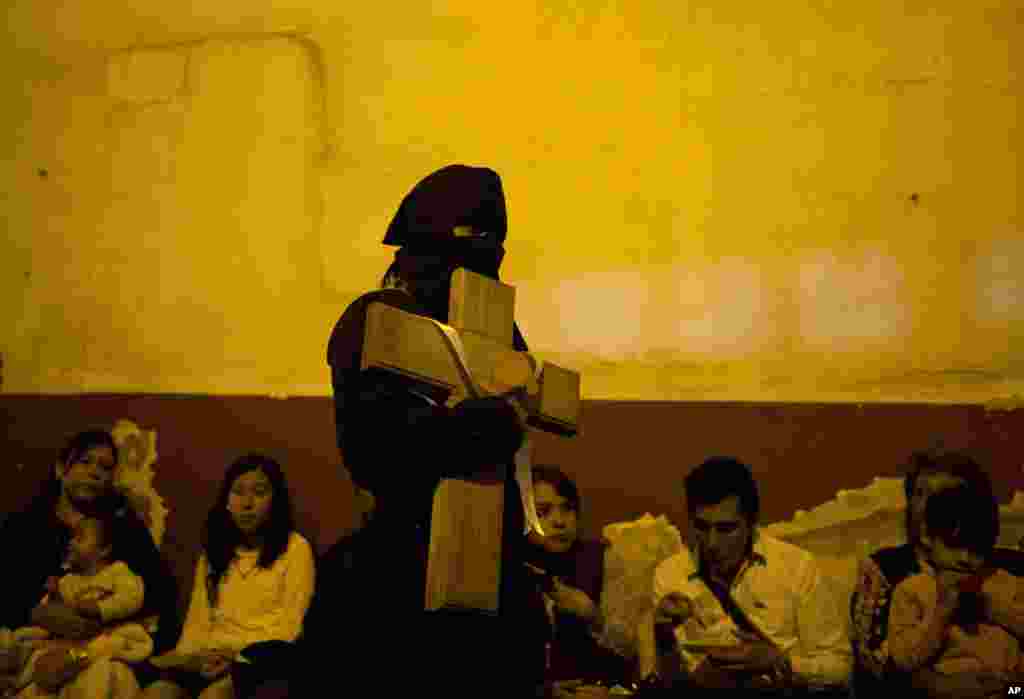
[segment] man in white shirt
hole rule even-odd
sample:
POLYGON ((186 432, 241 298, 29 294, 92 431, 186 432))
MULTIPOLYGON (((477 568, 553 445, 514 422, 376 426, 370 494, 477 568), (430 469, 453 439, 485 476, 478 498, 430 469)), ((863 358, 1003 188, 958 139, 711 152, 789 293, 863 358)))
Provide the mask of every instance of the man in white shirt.
POLYGON ((654 578, 655 632, 660 680, 671 685, 681 682, 699 687, 721 687, 783 691, 845 692, 851 672, 852 656, 849 642, 843 632, 840 614, 821 586, 819 568, 810 552, 758 532, 759 496, 756 483, 748 467, 735 459, 719 457, 707 460, 689 474, 685 482, 689 519, 688 548, 659 564, 654 578))

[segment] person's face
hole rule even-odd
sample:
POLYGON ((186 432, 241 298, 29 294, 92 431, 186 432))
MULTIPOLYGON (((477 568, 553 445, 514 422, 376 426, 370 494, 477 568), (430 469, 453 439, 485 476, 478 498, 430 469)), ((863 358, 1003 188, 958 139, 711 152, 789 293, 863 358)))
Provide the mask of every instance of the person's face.
POLYGON ((69 564, 73 569, 82 570, 93 568, 107 558, 110 553, 110 548, 103 541, 102 525, 94 519, 82 519, 75 528, 72 538, 69 544, 69 564))
POLYGON ((752 527, 741 509, 738 496, 730 496, 717 504, 696 507, 690 521, 691 540, 696 547, 701 562, 714 577, 728 578, 736 572, 746 556, 752 534, 752 527))
POLYGON ((965 547, 950 544, 940 537, 931 537, 925 532, 922 540, 927 544, 930 562, 939 571, 950 571, 965 574, 972 574, 978 571, 984 562, 984 556, 965 547))
POLYGON ((272 485, 262 470, 257 469, 243 474, 234 480, 229 493, 227 508, 236 526, 244 533, 252 533, 258 530, 269 518, 273 495, 272 485))
POLYGON ((908 520, 909 528, 908 535, 911 541, 917 541, 922 530, 925 507, 929 496, 942 490, 964 484, 963 480, 949 473, 935 472, 924 472, 917 477, 908 506, 909 516, 908 520))
POLYGON ((505 253, 504 247, 495 234, 482 232, 469 237, 455 238, 453 257, 457 262, 458 266, 488 277, 497 278, 497 274, 505 253))
POLYGON ((453 271, 460 267, 495 279, 504 255, 504 249, 496 239, 485 237, 474 237, 453 240, 418 249, 411 252, 405 273, 410 291, 434 313, 447 312, 453 271))
POLYGON ((58 478, 61 483, 62 490, 72 501, 90 501, 104 494, 110 489, 116 465, 112 448, 105 446, 94 446, 69 459, 68 463, 58 468, 58 478))
POLYGON ((545 534, 542 544, 543 548, 552 553, 563 553, 569 550, 577 540, 578 534, 578 519, 577 512, 566 498, 558 494, 554 487, 548 482, 534 482, 534 495, 536 510, 545 534))
POLYGON ((447 293, 450 288, 451 276, 457 264, 444 252, 428 253, 424 252, 417 254, 415 273, 412 277, 411 282, 413 290, 421 294, 426 298, 436 298, 442 295, 447 299, 447 293))

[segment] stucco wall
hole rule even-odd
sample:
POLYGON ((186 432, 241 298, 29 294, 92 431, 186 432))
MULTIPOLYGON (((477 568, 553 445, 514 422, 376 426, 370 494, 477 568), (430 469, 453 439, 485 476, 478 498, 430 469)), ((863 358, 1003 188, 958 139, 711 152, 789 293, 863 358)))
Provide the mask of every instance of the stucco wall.
POLYGON ((451 162, 490 165, 503 176, 511 220, 504 278, 518 287, 518 316, 527 339, 541 355, 582 370, 584 396, 594 399, 985 402, 1024 394, 1024 313, 1020 277, 1024 244, 1019 215, 1021 8, 1011 0, 937 3, 675 2, 413 3, 239 2, 204 3, 15 2, 7 10, 0 79, 10 97, 1 115, 0 347, 4 393, 122 392, 325 395, 330 389, 322 351, 332 323, 353 297, 375 285, 390 258, 379 239, 402 196, 424 174, 451 162))

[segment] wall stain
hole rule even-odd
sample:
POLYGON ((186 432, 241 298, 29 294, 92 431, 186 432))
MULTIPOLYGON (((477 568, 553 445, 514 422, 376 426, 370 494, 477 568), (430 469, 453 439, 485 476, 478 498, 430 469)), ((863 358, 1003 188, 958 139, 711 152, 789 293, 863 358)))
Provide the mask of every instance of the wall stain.
MULTIPOLYGON (((306 57, 313 86, 313 115, 316 137, 314 160, 308 165, 313 171, 309 181, 309 201, 312 223, 306 243, 315 259, 315 265, 321 297, 334 298, 337 294, 327 282, 326 263, 322 247, 323 224, 326 212, 326 204, 322 184, 322 168, 337 152, 330 139, 328 74, 322 44, 311 36, 311 31, 297 28, 263 32, 231 32, 212 34, 179 41, 137 44, 108 51, 108 57, 140 51, 185 51, 185 75, 180 88, 181 97, 195 94, 189 78, 195 49, 214 43, 258 44, 282 39, 297 45, 306 57)), ((114 109, 141 109, 154 104, 166 104, 173 100, 153 100, 142 104, 115 105, 114 109)))

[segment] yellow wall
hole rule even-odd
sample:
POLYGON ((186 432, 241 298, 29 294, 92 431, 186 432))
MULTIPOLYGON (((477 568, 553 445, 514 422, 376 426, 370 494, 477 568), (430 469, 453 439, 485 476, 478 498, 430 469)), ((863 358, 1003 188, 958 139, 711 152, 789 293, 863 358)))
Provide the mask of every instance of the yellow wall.
POLYGON ((375 285, 391 256, 379 240, 402 196, 423 175, 452 161, 492 166, 504 177, 510 222, 504 278, 518 287, 518 318, 528 340, 540 354, 583 371, 585 397, 637 399, 986 401, 1024 393, 1024 238, 1019 217, 1019 109, 1024 17, 1016 0, 808 3, 804 0, 687 2, 343 3, 307 0, 156 3, 129 10, 120 1, 22 1, 9 7, 0 68, 9 106, 0 112, 4 236, 0 240, 0 321, 4 392, 131 391, 206 393, 327 394, 324 341, 347 302, 375 285))

